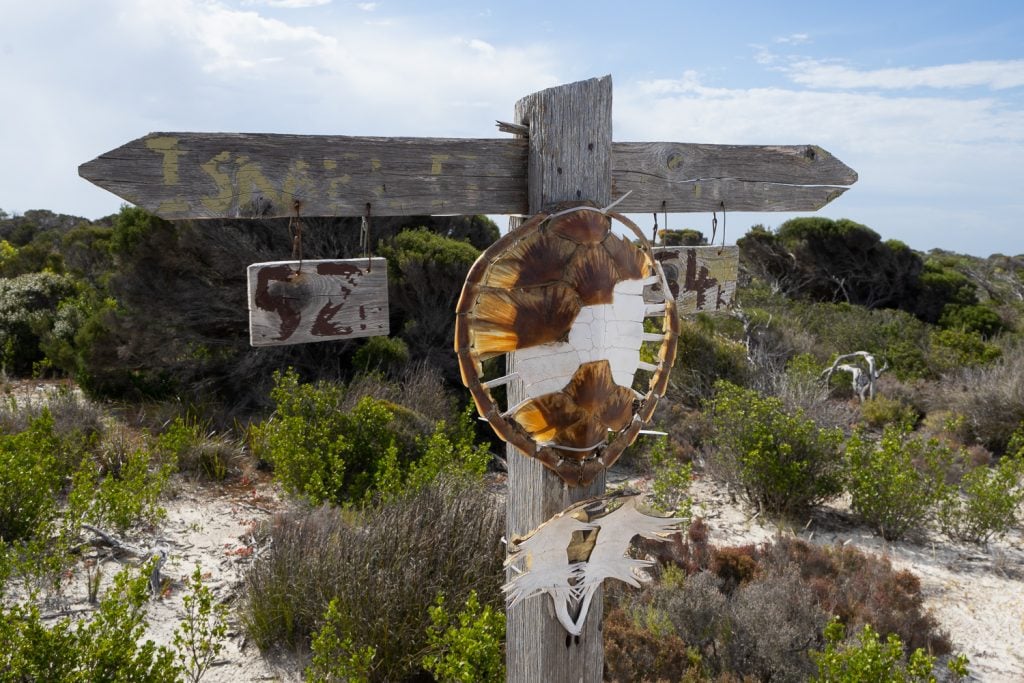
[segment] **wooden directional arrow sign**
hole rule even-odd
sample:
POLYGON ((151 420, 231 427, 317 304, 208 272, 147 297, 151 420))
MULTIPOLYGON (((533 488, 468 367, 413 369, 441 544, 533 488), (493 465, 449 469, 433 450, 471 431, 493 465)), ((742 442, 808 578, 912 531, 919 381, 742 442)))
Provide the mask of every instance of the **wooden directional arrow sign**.
MULTIPOLYGON (((284 217, 293 215, 296 199, 304 216, 357 216, 365 214, 369 205, 373 215, 528 214, 528 139, 390 138, 256 134, 151 133, 80 166, 79 175, 129 201, 167 219, 284 217)), ((611 144, 611 191, 614 198, 630 193, 615 209, 620 212, 782 211, 815 211, 843 193, 858 178, 856 173, 828 152, 814 145, 778 146, 745 146, 652 142, 611 144)))
MULTIPOLYGON (((516 103, 514 124, 499 124, 500 129, 520 136, 514 139, 388 138, 236 134, 154 133, 113 150, 79 167, 81 176, 167 219, 293 217, 297 206, 303 216, 415 215, 420 214, 535 214, 558 202, 592 201, 601 207, 626 196, 616 207, 617 212, 806 211, 820 209, 858 179, 855 172, 826 151, 814 145, 778 146, 739 146, 659 142, 645 143, 613 142, 611 122, 612 88, 609 75, 530 94, 516 103)), ((508 611, 507 647, 508 681, 601 682, 604 670, 599 587, 579 635, 570 640, 542 602, 527 600, 508 611)), ((513 452, 509 457, 508 538, 529 532, 573 502, 604 492, 604 473, 589 487, 563 488, 561 480, 536 461, 513 452)), ((702 273, 694 261, 694 278, 707 284, 727 277, 702 273)), ((276 325, 275 337, 282 337, 282 324, 295 318, 293 305, 276 325)), ((507 394, 514 405, 522 389, 510 383, 507 394)), ((331 312, 332 298, 315 310, 331 312)), ((299 318, 317 321, 319 313, 299 318)), ((685 281, 690 271, 680 266, 685 281)))

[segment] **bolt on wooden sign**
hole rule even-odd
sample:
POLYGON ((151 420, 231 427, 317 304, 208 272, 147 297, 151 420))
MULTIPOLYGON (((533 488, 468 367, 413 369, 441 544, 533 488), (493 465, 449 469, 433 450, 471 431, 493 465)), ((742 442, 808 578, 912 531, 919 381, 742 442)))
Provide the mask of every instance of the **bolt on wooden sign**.
POLYGON ((383 335, 389 334, 387 275, 386 259, 382 258, 361 259, 285 261, 253 264, 247 270, 250 323, 250 342, 252 346, 283 345, 383 335))

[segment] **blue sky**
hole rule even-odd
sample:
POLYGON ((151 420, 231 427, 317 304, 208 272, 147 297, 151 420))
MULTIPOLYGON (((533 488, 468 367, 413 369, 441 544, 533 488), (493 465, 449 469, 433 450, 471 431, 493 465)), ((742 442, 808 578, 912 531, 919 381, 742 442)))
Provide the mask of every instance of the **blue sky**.
MULTIPOLYGON (((943 248, 976 255, 1024 253, 1024 3, 1016 2, 645 2, 510 2, 289 0, 0 0, 0 208, 12 213, 40 207, 94 218, 117 211, 121 200, 77 177, 77 164, 151 131, 213 131, 410 136, 499 137, 492 122, 509 118, 517 98, 545 87, 606 74, 613 76, 615 139, 736 144, 820 144, 859 172, 860 181, 819 214, 856 220, 917 249, 943 248)), ((795 214, 729 214, 730 238, 757 222, 775 226, 795 214)), ((710 215, 670 216, 670 226, 709 230, 710 215)))

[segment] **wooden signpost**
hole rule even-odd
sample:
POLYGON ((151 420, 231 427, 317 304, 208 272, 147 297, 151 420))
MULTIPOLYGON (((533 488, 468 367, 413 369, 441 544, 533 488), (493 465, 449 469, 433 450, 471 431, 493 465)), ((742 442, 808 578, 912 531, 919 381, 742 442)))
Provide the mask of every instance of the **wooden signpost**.
MULTIPOLYGON (((615 209, 621 213, 741 211, 813 211, 839 196, 858 178, 854 171, 815 145, 745 146, 658 142, 625 143, 612 141, 612 82, 609 76, 543 90, 517 102, 514 123, 498 125, 516 138, 499 140, 180 133, 155 133, 133 141, 80 166, 81 176, 167 219, 289 217, 299 201, 303 216, 365 216, 433 214, 533 214, 557 202, 587 200, 603 206, 627 194, 615 209)), ((569 637, 541 599, 526 600, 509 611, 507 638, 508 680, 522 683, 603 680, 602 612, 600 594, 595 595, 580 637, 569 637)), ((578 500, 604 492, 603 475, 589 487, 569 488, 536 460, 509 453, 508 536, 524 534, 578 500)))

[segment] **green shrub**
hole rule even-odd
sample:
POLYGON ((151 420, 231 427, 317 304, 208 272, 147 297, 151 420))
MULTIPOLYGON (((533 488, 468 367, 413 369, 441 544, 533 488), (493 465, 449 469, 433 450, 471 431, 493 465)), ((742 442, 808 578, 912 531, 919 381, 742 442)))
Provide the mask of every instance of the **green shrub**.
POLYGON ((951 490, 941 502, 939 509, 939 521, 942 531, 951 538, 976 543, 983 543, 994 537, 1001 537, 1021 521, 1020 505, 1024 502, 1024 486, 1021 481, 1024 476, 1024 459, 1004 455, 995 467, 981 466, 969 470, 962 478, 959 490, 951 490))
POLYGON ((25 430, 18 433, 0 433, 0 542, 10 542, 28 538, 44 523, 50 520, 56 513, 55 496, 64 482, 58 455, 64 446, 54 431, 53 419, 48 410, 44 409, 41 414, 30 422, 25 430))
POLYGON ((504 554, 500 541, 504 528, 504 507, 482 488, 441 478, 415 493, 372 507, 345 511, 330 507, 278 516, 271 523, 269 549, 254 561, 246 575, 241 620, 250 637, 263 650, 275 645, 303 646, 322 625, 330 600, 336 600, 336 631, 349 654, 359 656, 372 646, 374 653, 370 681, 395 681, 418 672, 427 646, 430 607, 436 595, 443 593, 452 604, 463 604, 474 589, 481 603, 496 608, 504 602, 500 592, 504 554))
POLYGON ((251 429, 253 452, 274 465, 275 475, 287 490, 303 496, 314 504, 328 502, 336 504, 369 499, 379 494, 389 498, 407 489, 421 487, 443 471, 456 475, 478 476, 484 472, 491 457, 487 446, 475 443, 472 419, 467 412, 450 424, 443 420, 433 425, 419 414, 391 401, 364 394, 347 412, 341 408, 353 399, 343 387, 324 383, 302 384, 293 371, 277 375, 272 395, 277 407, 271 418, 251 429))
POLYGON ((692 500, 686 495, 692 480, 692 468, 690 463, 684 462, 673 453, 669 452, 667 439, 659 438, 650 452, 649 456, 652 468, 652 506, 659 511, 666 512, 672 511, 674 516, 687 520, 691 517, 692 500))
POLYGON ((419 439, 418 450, 423 452, 405 468, 401 467, 395 451, 387 453, 376 474, 375 489, 384 499, 392 499, 408 492, 418 490, 428 485, 443 473, 450 477, 477 480, 483 475, 492 458, 488 444, 476 443, 473 419, 476 410, 469 404, 451 427, 443 420, 436 423, 433 433, 428 437, 419 439))
POLYGON ((891 425, 885 429, 879 442, 874 444, 864 433, 855 433, 846 445, 846 477, 853 511, 887 540, 897 540, 912 530, 923 526, 929 514, 948 492, 946 480, 954 465, 954 455, 949 446, 934 438, 926 439, 910 436, 910 430, 904 426, 891 425))
POLYGON ((487 682, 499 683, 505 680, 504 644, 506 620, 503 610, 494 610, 490 605, 481 606, 475 591, 471 591, 462 609, 455 615, 450 614, 445 607, 444 597, 440 594, 429 611, 431 623, 428 629, 428 646, 431 652, 423 657, 423 667, 442 683, 466 683, 487 682))
POLYGON ((711 398, 715 381, 724 380, 737 385, 745 384, 748 377, 746 353, 743 345, 716 334, 710 324, 681 320, 676 356, 667 394, 673 401, 696 407, 704 400, 711 398))
POLYGON ((791 415, 785 412, 780 399, 763 397, 755 391, 740 388, 726 382, 715 384, 715 398, 706 406, 714 427, 714 447, 708 457, 711 468, 740 490, 748 502, 762 510, 775 513, 795 512, 817 504, 841 491, 842 460, 839 448, 843 435, 838 429, 820 429, 799 411, 791 415))
POLYGON ((862 420, 870 427, 876 429, 881 429, 888 425, 906 426, 912 428, 916 425, 920 418, 920 414, 911 406, 906 404, 899 400, 880 396, 876 397, 867 401, 860 406, 862 420))
POLYGON ((397 416, 390 403, 368 397, 362 398, 350 413, 338 410, 345 391, 343 387, 326 383, 310 384, 301 383, 296 373, 275 374, 275 386, 270 394, 277 407, 271 418, 251 429, 252 441, 255 454, 274 465, 275 476, 288 491, 305 497, 314 504, 325 502, 340 503, 364 498, 379 478, 378 472, 391 461, 396 461, 404 470, 412 456, 408 449, 400 450, 397 432, 391 427, 397 416))
POLYGON ((392 374, 396 373, 409 362, 410 354, 408 346, 401 338, 384 336, 376 336, 368 339, 354 354, 352 363, 354 367, 363 372, 370 372, 377 371, 392 374))
POLYGON ((1002 319, 996 311, 989 307, 980 305, 970 305, 948 304, 944 308, 938 324, 945 329, 957 329, 978 334, 984 339, 989 339, 1006 329, 1002 319))
POLYGON ((157 437, 155 449, 158 454, 175 462, 179 472, 190 473, 196 477, 208 480, 221 481, 238 468, 237 462, 244 456, 241 444, 229 435, 216 432, 193 417, 179 417, 173 419, 157 437))
MULTIPOLYGON (((811 679, 816 683, 860 683, 870 681, 884 681, 894 683, 930 683, 936 680, 932 673, 936 659, 919 648, 914 650, 904 662, 904 645, 898 636, 891 633, 883 644, 878 634, 870 625, 865 625, 856 638, 844 643, 845 629, 841 622, 834 619, 825 629, 826 646, 824 651, 811 653, 818 669, 818 675, 811 679)), ((954 676, 953 680, 959 680, 966 675, 967 658, 961 655, 949 662, 949 669, 954 676)))
POLYGON ((366 683, 370 681, 377 649, 370 644, 358 649, 353 643, 351 637, 341 638, 338 631, 344 626, 342 616, 338 610, 338 599, 332 599, 323 617, 323 625, 313 638, 311 646, 312 659, 304 677, 308 683, 366 683))
POLYGON ((48 272, 22 274, 13 278, 0 278, 0 366, 5 372, 19 376, 31 375, 34 364, 44 359, 44 355, 39 346, 41 340, 52 328, 59 301, 75 294, 76 284, 73 278, 48 272))
POLYGON ((1024 458, 1024 421, 1022 421, 1018 427, 1014 430, 1007 441, 1006 451, 1005 452, 1007 456, 1020 458, 1024 458))
POLYGON ((159 504, 159 500, 168 481, 175 468, 174 461, 167 461, 161 464, 154 464, 150 450, 144 446, 130 450, 116 471, 108 471, 104 477, 94 461, 86 459, 73 477, 72 489, 68 497, 68 503, 74 517, 99 526, 111 526, 123 531, 139 521, 148 524, 155 524, 164 517, 165 511, 159 504))
POLYGON ((945 329, 934 332, 931 337, 930 363, 938 374, 958 368, 987 365, 998 359, 1003 354, 999 347, 984 340, 978 332, 959 329, 945 329))
POLYGON ((198 683, 213 664, 223 648, 223 642, 227 634, 227 606, 222 603, 214 603, 214 593, 204 584, 201 568, 198 564, 186 584, 188 591, 183 600, 185 614, 174 634, 173 639, 181 671, 186 679, 192 683, 198 683))
POLYGON ((80 683, 85 681, 157 683, 178 681, 180 672, 174 662, 174 651, 143 639, 146 628, 146 603, 148 596, 148 580, 151 567, 146 566, 137 575, 126 570, 119 573, 92 618, 76 621, 66 616, 48 628, 34 605, 0 606, 0 660, 0 681, 10 682, 35 681, 53 683, 80 683))

